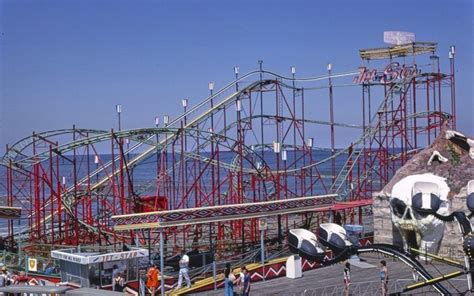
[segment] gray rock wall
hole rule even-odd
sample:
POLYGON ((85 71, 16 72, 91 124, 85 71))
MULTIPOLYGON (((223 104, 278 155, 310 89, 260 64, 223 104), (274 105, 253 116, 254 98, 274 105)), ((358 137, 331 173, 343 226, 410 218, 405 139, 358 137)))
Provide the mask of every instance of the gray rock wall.
POLYGON ((393 225, 391 219, 391 212, 388 197, 384 196, 374 196, 373 203, 374 201, 373 208, 374 230, 374 243, 386 243, 401 246, 403 246, 402 240, 398 231, 393 225))
MULTIPOLYGON (((450 223, 446 223, 443 240, 442 241, 438 255, 461 259, 465 254, 462 249, 462 239, 459 228, 457 223, 454 222, 450 223)), ((450 200, 450 207, 452 210, 461 210, 468 214, 468 211, 466 205, 466 195, 462 196, 458 196, 450 200)), ((463 191, 461 191, 461 195, 463 191)))

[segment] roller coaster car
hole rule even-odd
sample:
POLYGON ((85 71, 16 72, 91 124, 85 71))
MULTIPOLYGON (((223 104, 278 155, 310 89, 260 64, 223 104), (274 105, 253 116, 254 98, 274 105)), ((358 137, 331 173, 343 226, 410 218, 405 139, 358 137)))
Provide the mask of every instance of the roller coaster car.
POLYGON ((298 254, 302 257, 308 260, 315 261, 319 261, 323 260, 325 256, 325 252, 323 247, 319 243, 315 234, 305 229, 293 229, 289 231, 288 239, 288 243, 290 251, 296 254, 298 254))
POLYGON ((470 180, 468 183, 467 188, 467 201, 466 201, 468 209, 472 212, 474 212, 474 180, 470 180))
POLYGON ((138 197, 138 198, 135 205, 135 212, 138 213, 151 212, 161 210, 167 210, 168 208, 168 201, 167 197, 163 196, 141 196, 143 197, 138 197))
POLYGON ((424 215, 435 214, 441 206, 442 202, 439 196, 439 187, 436 183, 430 182, 417 182, 413 184, 412 195, 412 208, 418 213, 424 215))
POLYGON ((340 253, 341 252, 348 247, 351 247, 355 244, 351 241, 350 241, 345 229, 341 226, 337 224, 331 223, 325 223, 320 225, 319 234, 318 238, 322 244, 330 249, 336 253, 340 253))

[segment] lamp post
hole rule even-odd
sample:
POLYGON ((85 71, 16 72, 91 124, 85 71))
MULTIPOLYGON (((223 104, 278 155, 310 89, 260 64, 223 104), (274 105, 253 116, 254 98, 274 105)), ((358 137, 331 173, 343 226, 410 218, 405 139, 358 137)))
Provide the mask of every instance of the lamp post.
POLYGON ((234 69, 235 78, 236 82, 235 85, 236 83, 236 91, 240 90, 239 89, 238 82, 237 83, 239 73, 239 69, 240 70, 238 66, 235 66, 234 69))
POLYGON ((210 96, 211 110, 211 128, 215 127, 214 126, 214 114, 213 116, 214 111, 212 110, 214 106, 214 100, 213 96, 214 82, 209 82, 208 84, 208 88, 210 92, 210 96))
MULTIPOLYGON (((276 156, 276 163, 277 169, 276 167, 277 173, 277 182, 275 190, 276 199, 280 199, 280 172, 279 174, 280 166, 280 158, 281 148, 282 144, 280 142, 276 141, 274 142, 273 143, 273 149, 276 156)), ((278 235, 278 243, 281 248, 282 242, 282 232, 281 219, 281 215, 277 215, 278 235)))
POLYGON ((335 139, 334 120, 334 116, 333 95, 333 88, 331 76, 332 72, 332 64, 328 62, 327 67, 328 75, 329 89, 330 119, 330 124, 331 152, 331 157, 332 155, 331 163, 331 167, 332 183, 334 186, 336 176, 335 157, 334 159, 335 149, 335 139))
POLYGON ((121 128, 121 118, 122 106, 119 104, 116 105, 116 110, 118 117, 118 129, 120 132, 121 128))
POLYGON ((456 129, 456 107, 455 86, 455 59, 454 61, 455 53, 455 47, 453 44, 451 47, 450 45, 449 56, 450 67, 451 85, 451 102, 452 100, 451 107, 451 111, 453 118, 452 123, 453 121, 453 128, 456 129))
POLYGON ((181 101, 184 113, 184 126, 186 126, 187 122, 187 113, 188 99, 182 99, 181 101))
POLYGON ((164 265, 164 244, 163 229, 161 228, 159 229, 160 237, 160 267, 161 279, 160 283, 161 285, 161 295, 165 295, 165 284, 164 265))
POLYGON ((262 278, 264 282, 265 280, 265 253, 264 236, 264 232, 267 228, 267 223, 266 219, 262 218, 260 218, 259 221, 260 238, 261 250, 261 260, 262 274, 262 278))

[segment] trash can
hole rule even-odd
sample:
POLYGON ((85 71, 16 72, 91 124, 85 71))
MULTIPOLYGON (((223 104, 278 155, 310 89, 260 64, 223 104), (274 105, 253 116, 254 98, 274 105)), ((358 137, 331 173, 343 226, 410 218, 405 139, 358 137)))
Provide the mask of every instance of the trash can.
POLYGON ((289 278, 293 278, 293 279, 302 277, 302 260, 300 256, 298 255, 291 255, 293 256, 289 256, 286 262, 286 277, 289 278))

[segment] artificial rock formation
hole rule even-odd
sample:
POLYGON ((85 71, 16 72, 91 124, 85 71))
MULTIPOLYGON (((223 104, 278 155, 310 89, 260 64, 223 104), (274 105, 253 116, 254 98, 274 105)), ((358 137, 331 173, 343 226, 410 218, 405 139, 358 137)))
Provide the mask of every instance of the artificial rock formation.
POLYGON ((456 210, 461 210, 469 213, 466 205, 467 185, 470 180, 474 180, 474 141, 458 132, 444 129, 431 145, 415 155, 402 167, 397 171, 395 175, 382 191, 374 195, 374 226, 375 242, 395 244, 406 248, 410 245, 416 246, 422 250, 426 247, 430 252, 453 257, 461 257, 463 253, 461 236, 455 223, 444 223, 433 217, 424 217, 411 212, 411 187, 417 181, 426 181, 438 184, 442 205, 437 213, 443 215, 456 210), (400 204, 399 208, 403 209, 406 207, 410 213, 394 214, 393 198, 400 199, 395 204, 400 204), (433 161, 433 155, 440 155, 445 159, 433 161))

